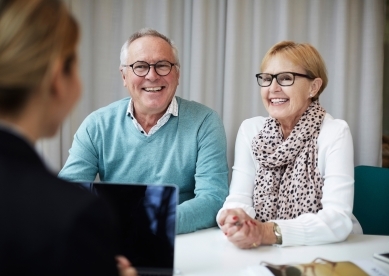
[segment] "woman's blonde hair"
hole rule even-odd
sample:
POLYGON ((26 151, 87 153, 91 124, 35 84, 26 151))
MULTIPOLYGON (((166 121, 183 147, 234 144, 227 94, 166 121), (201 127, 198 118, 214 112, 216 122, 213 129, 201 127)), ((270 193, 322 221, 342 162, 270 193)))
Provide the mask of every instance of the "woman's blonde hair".
POLYGON ((303 43, 299 44, 292 41, 283 41, 274 45, 265 55, 262 61, 261 66, 261 73, 267 65, 271 58, 279 54, 285 58, 289 60, 296 65, 302 67, 306 71, 305 73, 311 77, 316 78, 322 78, 322 85, 318 92, 311 100, 317 100, 327 85, 328 81, 327 72, 325 64, 323 59, 318 51, 311 45, 307 43, 303 43))
POLYGON ((57 0, 0 0, 0 114, 17 114, 24 106, 34 91, 43 87, 46 79, 48 79, 53 66, 59 59, 62 63, 64 73, 70 73, 71 67, 76 59, 76 47, 79 37, 79 29, 78 24, 61 1, 57 0))

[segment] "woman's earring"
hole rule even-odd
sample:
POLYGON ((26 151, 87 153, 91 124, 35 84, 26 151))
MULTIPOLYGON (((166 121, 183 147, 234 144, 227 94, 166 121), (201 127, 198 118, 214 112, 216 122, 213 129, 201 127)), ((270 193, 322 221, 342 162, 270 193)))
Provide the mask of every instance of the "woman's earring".
POLYGON ((314 97, 311 95, 313 94, 308 95, 310 96, 310 98, 314 97))

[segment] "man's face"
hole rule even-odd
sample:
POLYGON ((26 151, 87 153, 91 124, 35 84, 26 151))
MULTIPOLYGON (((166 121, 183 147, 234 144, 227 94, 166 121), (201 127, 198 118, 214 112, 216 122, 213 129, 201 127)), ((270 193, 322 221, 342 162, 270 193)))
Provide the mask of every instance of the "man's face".
MULTIPOLYGON (((135 114, 152 115, 160 114, 162 116, 166 110, 175 94, 176 89, 179 83, 179 70, 175 65, 167 76, 159 76, 156 72, 153 65, 146 76, 140 77, 135 75, 131 67, 127 67, 121 70, 123 82, 123 85, 127 88, 134 103, 135 114)), ((131 43, 128 49, 128 55, 126 63, 128 65, 132 64, 138 61, 144 61, 150 64, 155 64, 156 62, 165 60, 175 64, 175 61, 171 46, 162 38, 150 36, 146 36, 137 39, 131 43)))

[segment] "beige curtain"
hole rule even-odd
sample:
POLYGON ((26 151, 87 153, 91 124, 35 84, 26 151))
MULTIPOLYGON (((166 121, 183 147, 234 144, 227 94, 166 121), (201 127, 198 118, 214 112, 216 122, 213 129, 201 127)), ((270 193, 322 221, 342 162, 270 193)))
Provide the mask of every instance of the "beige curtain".
POLYGON ((78 105, 55 138, 38 142, 38 148, 52 169, 58 171, 66 161, 75 131, 86 116, 93 111, 128 95, 122 86, 118 69, 120 47, 133 32, 143 27, 154 28, 170 37, 176 44, 179 50, 181 65, 181 77, 177 95, 200 102, 216 110, 224 121, 228 142, 228 163, 232 167, 235 139, 240 123, 247 118, 260 115, 267 115, 260 98, 260 90, 254 76, 258 72, 262 57, 273 44, 282 40, 292 40, 311 43, 319 50, 327 64, 329 83, 320 100, 325 109, 336 118, 345 119, 349 124, 353 135, 356 166, 361 164, 381 166, 381 141, 383 65, 384 0, 167 0, 66 0, 82 27, 82 38, 79 51, 84 93, 78 105))

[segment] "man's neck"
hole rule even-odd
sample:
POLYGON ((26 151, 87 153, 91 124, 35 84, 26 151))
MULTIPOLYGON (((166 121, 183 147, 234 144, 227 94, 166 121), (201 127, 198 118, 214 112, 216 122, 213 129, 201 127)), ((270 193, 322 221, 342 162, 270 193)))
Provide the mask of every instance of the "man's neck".
POLYGON ((161 114, 147 114, 145 115, 137 113, 136 113, 134 109, 134 116, 139 124, 140 124, 145 132, 148 133, 152 127, 156 125, 158 121, 163 115, 166 112, 164 112, 161 114))
POLYGON ((169 107, 170 103, 162 112, 154 113, 140 112, 136 110, 135 103, 131 103, 133 104, 132 111, 133 115, 137 121, 141 126, 146 133, 150 133, 149 132, 153 126, 154 127, 157 123, 159 119, 163 117, 169 107))

